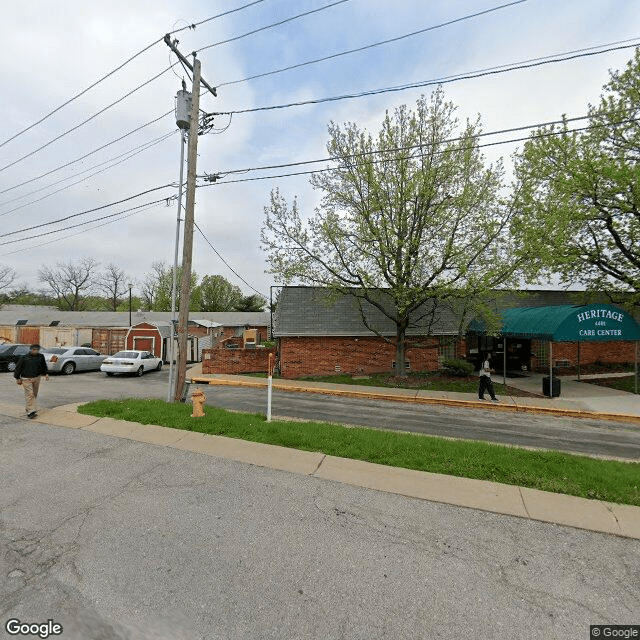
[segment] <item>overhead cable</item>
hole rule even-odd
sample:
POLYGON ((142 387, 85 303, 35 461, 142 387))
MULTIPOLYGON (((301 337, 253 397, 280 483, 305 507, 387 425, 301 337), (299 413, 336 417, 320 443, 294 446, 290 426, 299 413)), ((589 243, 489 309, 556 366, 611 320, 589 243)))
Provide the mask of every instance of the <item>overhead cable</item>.
POLYGON ((229 269, 233 273, 246 285, 257 294, 266 299, 266 296, 251 285, 239 274, 234 270, 213 245, 208 239, 204 233, 196 223, 194 223, 195 226, 209 246, 220 259, 229 269))
MULTIPOLYGON (((527 141, 536 138, 544 138, 578 132, 600 127, 616 126, 631 123, 640 122, 640 118, 630 118, 614 123, 591 125, 572 129, 543 132, 538 132, 527 136, 497 141, 464 146, 446 150, 448 151, 463 151, 473 148, 482 148, 527 141)), ((228 184, 304 175, 338 170, 340 167, 328 167, 319 169, 274 175, 219 181, 226 175, 215 174, 216 179, 207 184, 196 186, 201 187, 217 186, 228 184)), ((362 153, 344 157, 351 158, 379 153, 409 150, 417 147, 407 147, 362 153)), ((385 158, 371 161, 374 164, 392 162, 393 159, 385 158)), ((303 162, 289 165, 279 165, 283 167, 307 164, 303 162)), ((476 134, 474 138, 490 134, 476 134)), ((363 166, 365 162, 353 165, 355 166, 363 166)), ((434 146, 433 145, 416 145, 425 147, 434 146)), ((443 140, 440 144, 447 142, 443 140)))
POLYGON ((0 191, 0 195, 40 179, 78 162, 108 147, 149 126, 174 113, 173 109, 158 117, 145 123, 123 135, 118 137, 87 153, 75 159, 39 175, 0 191))
POLYGON ((10 214, 27 206, 35 204, 45 199, 72 187, 125 162, 163 142, 176 134, 176 129, 156 139, 139 146, 104 162, 55 182, 28 193, 9 201, 0 204, 2 206, 7 204, 50 188, 96 169, 102 166, 103 168, 99 169, 80 179, 44 195, 37 199, 17 206, 7 211, 0 213, 0 217, 10 214), (105 167, 102 165, 109 165, 105 167))
POLYGON ((451 83, 463 80, 472 79, 551 64, 585 57, 589 57, 613 51, 637 47, 640 43, 638 37, 618 42, 629 42, 633 40, 634 43, 620 46, 610 46, 618 43, 583 49, 531 59, 506 65, 501 65, 449 76, 407 84, 368 90, 361 92, 275 105, 234 110, 213 112, 209 116, 224 115, 233 115, 263 111, 284 109, 294 107, 358 98, 387 93, 398 92, 412 89, 451 83), (601 50, 591 51, 597 48, 601 50), (608 47, 603 49, 599 47, 608 47))
MULTIPOLYGON (((162 36, 134 54, 122 63, 81 91, 70 98, 35 122, 6 139, 0 143, 0 148, 43 122, 69 104, 88 92, 102 82, 119 71, 128 64, 157 44, 163 41, 162 36)), ((244 9, 264 1, 265 0, 255 0, 255 1, 237 8, 223 12, 190 25, 170 32, 172 34, 180 32, 186 29, 194 29, 200 25, 210 21, 244 9)))
MULTIPOLYGON (((2 257, 19 253, 23 253, 32 249, 52 244, 63 240, 68 239, 110 224, 120 221, 147 210, 157 207, 159 203, 150 204, 145 207, 132 212, 119 218, 110 220, 81 231, 51 240, 26 247, 21 247, 13 251, 0 254, 2 257)), ((23 240, 28 240, 28 237, 23 240)), ((163 200, 159 202, 165 202, 163 200)))
POLYGON ((282 73, 286 71, 321 62, 388 44, 464 21, 519 4, 528 0, 514 0, 514 1, 482 11, 467 15, 399 36, 330 55, 285 67, 280 69, 253 75, 240 79, 218 84, 217 88, 245 82, 255 79, 282 73))
POLYGON ((199 52, 221 45, 236 41, 249 36, 284 24, 295 20, 330 8, 349 1, 351 0, 339 0, 332 3, 291 17, 253 30, 231 38, 202 47, 200 47, 196 50, 199 52))
POLYGON ((170 70, 172 65, 170 65, 158 74, 141 84, 122 96, 118 99, 92 115, 75 126, 65 131, 39 147, 4 166, 0 168, 0 172, 17 164, 23 160, 32 156, 46 148, 63 137, 85 125, 112 107, 123 101, 145 86, 154 81, 170 70))
POLYGON ((113 218, 129 212, 138 210, 156 204, 166 202, 174 197, 170 198, 164 198, 140 205, 118 212, 99 217, 94 219, 78 223, 61 228, 63 229, 52 230, 33 235, 29 235, 28 237, 9 240, 4 242, 0 242, 0 246, 3 246, 37 238, 51 235, 90 224, 95 222, 113 218))
POLYGON ((90 213, 121 204, 146 194, 167 188, 174 188, 178 185, 174 183, 169 183, 164 185, 152 188, 116 201, 63 217, 58 219, 24 228, 3 234, 0 234, 0 238, 6 237, 33 230, 59 223, 90 213))

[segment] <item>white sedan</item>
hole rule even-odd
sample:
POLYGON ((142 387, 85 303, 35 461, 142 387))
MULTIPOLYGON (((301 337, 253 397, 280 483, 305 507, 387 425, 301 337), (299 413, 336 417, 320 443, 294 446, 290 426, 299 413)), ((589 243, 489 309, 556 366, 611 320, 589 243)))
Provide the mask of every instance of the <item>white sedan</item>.
POLYGON ((109 376, 116 374, 134 374, 141 377, 146 371, 154 370, 159 371, 162 367, 162 359, 147 351, 131 350, 117 352, 112 356, 107 357, 100 366, 100 370, 104 372, 109 376))

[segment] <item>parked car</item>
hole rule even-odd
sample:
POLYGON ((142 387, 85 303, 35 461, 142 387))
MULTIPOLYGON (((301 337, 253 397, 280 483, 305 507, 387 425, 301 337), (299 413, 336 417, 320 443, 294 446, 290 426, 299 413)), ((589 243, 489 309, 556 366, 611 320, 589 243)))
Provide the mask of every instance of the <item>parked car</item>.
POLYGON ((100 353, 90 348, 80 347, 53 347, 51 348, 44 348, 40 351, 44 356, 49 372, 69 375, 77 371, 99 370, 102 363, 107 356, 100 353))
POLYGON ((159 371, 162 367, 162 359, 147 351, 131 350, 117 352, 112 356, 107 357, 102 363, 100 370, 111 376, 117 373, 128 374, 133 374, 141 376, 147 371, 154 370, 159 371))
POLYGON ((0 345, 0 370, 14 372, 18 361, 21 357, 29 352, 30 346, 31 345, 7 343, 0 345))

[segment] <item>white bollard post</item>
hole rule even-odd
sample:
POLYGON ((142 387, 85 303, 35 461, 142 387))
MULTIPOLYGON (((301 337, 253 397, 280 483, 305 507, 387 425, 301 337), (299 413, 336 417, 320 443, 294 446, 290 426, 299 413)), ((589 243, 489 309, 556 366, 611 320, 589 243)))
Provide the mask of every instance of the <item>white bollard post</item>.
POLYGON ((273 354, 270 353, 268 363, 268 387, 267 410, 267 422, 271 421, 272 392, 272 362, 273 354))

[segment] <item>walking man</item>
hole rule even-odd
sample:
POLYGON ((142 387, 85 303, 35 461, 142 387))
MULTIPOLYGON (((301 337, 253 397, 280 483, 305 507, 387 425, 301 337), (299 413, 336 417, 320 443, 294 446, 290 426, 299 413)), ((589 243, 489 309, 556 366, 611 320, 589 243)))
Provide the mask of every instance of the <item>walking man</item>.
POLYGON ((488 352, 482 362, 479 373, 479 387, 478 394, 480 400, 484 400, 484 395, 485 391, 488 391, 493 402, 499 402, 495 395, 491 377, 491 372, 494 371, 491 367, 490 360, 491 362, 492 353, 488 352))
POLYGON ((44 375, 47 381, 49 379, 46 362, 44 357, 40 352, 40 345, 34 344, 30 346, 30 352, 21 358, 17 363, 14 373, 18 385, 23 387, 25 395, 26 408, 27 418, 35 418, 37 414, 37 409, 36 400, 38 393, 41 376, 44 375))

